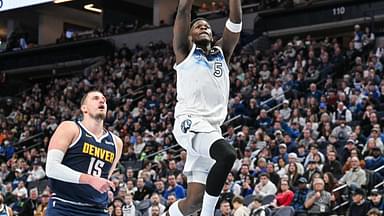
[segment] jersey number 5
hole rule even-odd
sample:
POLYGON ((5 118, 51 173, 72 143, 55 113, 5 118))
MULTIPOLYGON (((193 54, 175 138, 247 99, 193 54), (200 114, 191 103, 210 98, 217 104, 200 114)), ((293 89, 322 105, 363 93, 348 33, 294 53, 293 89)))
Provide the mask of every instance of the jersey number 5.
POLYGON ((93 157, 91 157, 91 159, 88 170, 88 174, 91 175, 100 177, 102 173, 102 169, 105 163, 106 162, 104 162, 93 157))
POLYGON ((214 76, 217 77, 221 77, 223 72, 223 70, 222 66, 223 66, 221 62, 215 62, 214 65, 214 76))

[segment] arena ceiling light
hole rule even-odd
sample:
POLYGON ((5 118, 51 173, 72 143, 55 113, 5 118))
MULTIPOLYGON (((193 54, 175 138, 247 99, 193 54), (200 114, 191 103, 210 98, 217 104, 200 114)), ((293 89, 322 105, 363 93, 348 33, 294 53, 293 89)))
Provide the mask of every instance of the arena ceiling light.
POLYGON ((54 3, 57 4, 68 2, 69 2, 74 0, 54 0, 54 3))
POLYGON ((86 4, 85 6, 84 4, 84 9, 99 13, 102 13, 102 9, 94 7, 94 4, 86 4))

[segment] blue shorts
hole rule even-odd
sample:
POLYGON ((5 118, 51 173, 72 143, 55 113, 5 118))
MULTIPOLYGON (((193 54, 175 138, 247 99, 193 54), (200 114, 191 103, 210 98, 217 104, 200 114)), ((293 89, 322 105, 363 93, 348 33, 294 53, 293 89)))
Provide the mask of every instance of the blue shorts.
POLYGON ((64 202, 54 199, 49 199, 48 206, 46 212, 46 216, 108 216, 108 209, 92 207, 90 206, 81 206, 68 203, 64 202))

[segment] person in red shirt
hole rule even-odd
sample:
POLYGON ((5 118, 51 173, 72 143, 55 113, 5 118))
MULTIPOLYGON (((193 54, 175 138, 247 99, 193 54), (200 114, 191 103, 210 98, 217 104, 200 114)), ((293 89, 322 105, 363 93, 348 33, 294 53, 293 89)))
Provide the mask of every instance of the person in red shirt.
POLYGON ((281 180, 280 185, 278 189, 278 191, 276 195, 276 206, 279 207, 290 206, 290 205, 292 202, 294 197, 294 193, 289 189, 289 185, 287 180, 281 180))

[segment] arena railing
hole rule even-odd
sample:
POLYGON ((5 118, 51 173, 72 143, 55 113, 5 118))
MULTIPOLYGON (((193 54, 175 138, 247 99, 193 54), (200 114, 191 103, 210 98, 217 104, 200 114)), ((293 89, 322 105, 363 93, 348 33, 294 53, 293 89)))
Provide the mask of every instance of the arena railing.
POLYGON ((291 90, 292 89, 288 89, 286 90, 282 93, 274 97, 272 97, 266 100, 261 102, 260 105, 261 106, 263 106, 268 103, 275 99, 283 96, 291 90))
POLYGON ((18 142, 14 144, 15 147, 20 146, 22 144, 32 140, 43 136, 43 132, 39 132, 41 133, 38 133, 29 137, 18 142))

